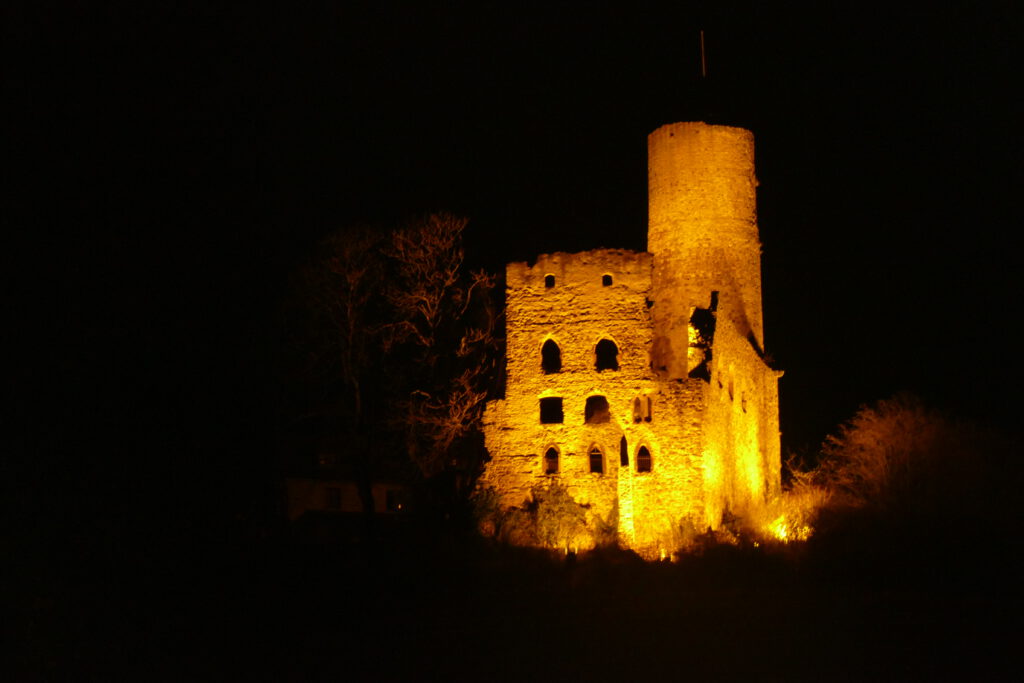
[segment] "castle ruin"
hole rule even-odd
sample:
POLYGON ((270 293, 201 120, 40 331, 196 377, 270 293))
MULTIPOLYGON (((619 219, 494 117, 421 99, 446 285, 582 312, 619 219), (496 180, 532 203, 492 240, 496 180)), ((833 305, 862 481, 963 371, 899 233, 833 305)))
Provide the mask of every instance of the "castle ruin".
POLYGON ((761 295, 760 244, 756 220, 753 134, 740 128, 689 122, 664 125, 648 136, 649 227, 647 253, 610 249, 540 255, 534 264, 508 263, 506 286, 507 341, 505 397, 488 403, 484 418, 485 445, 491 457, 478 486, 492 490, 504 509, 527 504, 536 491, 561 486, 585 513, 588 531, 557 541, 569 550, 593 548, 597 524, 614 525, 617 542, 648 557, 674 550, 683 524, 697 529, 718 528, 726 512, 739 514, 779 493, 780 461, 777 382, 780 374, 765 361, 761 295))

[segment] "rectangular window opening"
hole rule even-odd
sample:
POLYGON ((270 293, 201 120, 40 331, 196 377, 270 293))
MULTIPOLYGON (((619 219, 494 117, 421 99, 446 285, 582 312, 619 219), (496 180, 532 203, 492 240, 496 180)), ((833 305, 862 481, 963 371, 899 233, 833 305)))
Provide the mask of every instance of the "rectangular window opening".
POLYGON ((540 420, 541 424, 558 424, 564 422, 564 417, 562 401, 561 397, 540 398, 540 420))

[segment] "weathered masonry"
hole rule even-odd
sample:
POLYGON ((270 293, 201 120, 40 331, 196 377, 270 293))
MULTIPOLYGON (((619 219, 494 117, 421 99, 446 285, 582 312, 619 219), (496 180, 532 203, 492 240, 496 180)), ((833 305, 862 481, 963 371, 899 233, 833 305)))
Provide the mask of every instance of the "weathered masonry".
MULTIPOLYGON (((501 507, 521 507, 536 491, 559 485, 584 509, 588 528, 615 523, 619 543, 650 557, 674 548, 682 525, 716 529, 726 511, 740 513, 779 492, 780 476, 777 381, 780 374, 765 363, 761 297, 760 244, 756 219, 753 135, 744 129, 688 121, 662 126, 648 137, 649 224, 647 253, 608 249, 540 255, 534 264, 510 263, 507 267, 507 381, 505 398, 489 402, 484 420, 489 462, 479 484, 496 492, 501 507)), ((574 531, 572 537, 557 540, 567 548, 584 549, 595 544, 594 533, 574 531)))

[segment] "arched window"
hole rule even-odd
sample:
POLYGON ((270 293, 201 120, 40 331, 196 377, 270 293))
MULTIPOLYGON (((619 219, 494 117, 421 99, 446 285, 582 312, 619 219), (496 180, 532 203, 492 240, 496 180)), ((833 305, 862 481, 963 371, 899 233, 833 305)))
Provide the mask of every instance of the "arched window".
POLYGON ((609 422, 610 418, 610 411, 607 399, 603 396, 592 396, 587 398, 585 406, 585 423, 590 424, 601 424, 609 422))
POLYGON ((651 472, 652 468, 652 462, 651 455, 646 446, 641 446, 638 450, 636 460, 637 472, 651 472))
POLYGON ((634 399, 633 406, 633 419, 634 423, 646 422, 650 422, 652 418, 652 399, 648 396, 639 396, 634 399))
POLYGON ((613 281, 611 274, 604 274, 602 277, 602 285, 606 287, 612 285, 613 281))
POLYGON ((603 454, 600 448, 596 445, 593 445, 589 452, 589 463, 590 473, 603 474, 603 454))
POLYGON ((618 353, 618 349, 614 342, 608 339, 603 339, 598 342, 595 351, 596 361, 595 366, 597 371, 608 370, 618 370, 619 366, 617 358, 618 353))
POLYGON ((563 423, 564 419, 563 408, 563 401, 561 397, 540 398, 540 422, 543 424, 552 424, 563 423))
POLYGON ((559 471, 559 453, 557 449, 553 447, 549 447, 544 454, 544 474, 548 475, 557 474, 559 471))
POLYGON ((555 276, 552 274, 546 274, 545 277, 545 288, 553 288, 555 285, 555 276))
POLYGON ((559 372, 561 368, 561 357, 560 348, 553 340, 549 339, 544 342, 541 349, 542 361, 542 367, 544 374, 551 374, 559 372))
POLYGON ((620 467, 628 467, 629 463, 627 439, 623 436, 620 440, 620 467))

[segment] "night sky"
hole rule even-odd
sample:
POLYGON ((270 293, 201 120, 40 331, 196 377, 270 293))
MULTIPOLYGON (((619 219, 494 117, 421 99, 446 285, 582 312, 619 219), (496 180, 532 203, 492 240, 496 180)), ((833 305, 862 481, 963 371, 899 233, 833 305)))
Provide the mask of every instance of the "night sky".
POLYGON ((259 481, 270 471, 275 390, 271 359, 277 336, 276 315, 290 273, 328 230, 361 223, 386 226, 431 210, 467 215, 469 258, 490 270, 543 253, 607 247, 646 248, 646 135, 663 123, 704 117, 750 128, 756 135, 767 348, 781 369, 783 450, 811 448, 860 405, 908 389, 955 413, 1010 419, 1021 365, 1016 336, 1019 285, 1015 272, 1022 156, 1019 69, 1022 22, 1012 3, 954 3, 913 11, 862 3, 802 12, 696 3, 648 10, 639 3, 452 5, 373 3, 105 3, 105 10, 70 3, 16 3, 3 12, 7 111, 6 260, 16 322, 7 331, 18 345, 9 387, 26 454, 52 454, 66 480, 93 472, 93 480, 196 487, 196 482, 259 481), (706 30, 710 81, 698 83, 698 29, 706 30))

